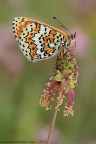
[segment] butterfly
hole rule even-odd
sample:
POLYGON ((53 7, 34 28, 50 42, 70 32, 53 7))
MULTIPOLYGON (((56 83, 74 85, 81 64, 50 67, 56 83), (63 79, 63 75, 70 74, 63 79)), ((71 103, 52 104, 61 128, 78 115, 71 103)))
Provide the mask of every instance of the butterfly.
MULTIPOLYGON (((24 17, 16 17, 15 19, 14 17, 12 24, 13 28, 13 32, 15 37, 19 44, 19 46, 21 50, 27 59, 33 62, 40 61, 38 60, 43 60, 51 57, 57 54, 61 47, 64 47, 64 50, 67 51, 71 48, 69 47, 72 41, 75 40, 76 35, 76 31, 74 34, 67 34, 62 31, 47 24, 40 22, 36 20, 24 17)), ((52 18, 56 19, 55 17, 52 18)), ((65 28, 68 30, 66 27, 65 28)), ((64 28, 64 25, 63 26, 64 28)))

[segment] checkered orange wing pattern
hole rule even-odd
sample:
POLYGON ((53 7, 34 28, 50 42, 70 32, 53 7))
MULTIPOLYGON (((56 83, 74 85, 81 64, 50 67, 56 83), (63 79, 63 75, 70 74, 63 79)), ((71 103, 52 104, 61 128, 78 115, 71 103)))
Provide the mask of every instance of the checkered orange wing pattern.
POLYGON ((24 17, 15 17, 12 23, 13 27, 13 30, 15 37, 19 44, 19 46, 21 50, 27 59, 28 59, 33 62, 40 61, 38 60, 43 60, 49 58, 53 56, 57 53, 60 48, 62 42, 64 42, 66 38, 66 34, 63 32, 51 26, 41 22, 37 21, 36 20, 24 17))

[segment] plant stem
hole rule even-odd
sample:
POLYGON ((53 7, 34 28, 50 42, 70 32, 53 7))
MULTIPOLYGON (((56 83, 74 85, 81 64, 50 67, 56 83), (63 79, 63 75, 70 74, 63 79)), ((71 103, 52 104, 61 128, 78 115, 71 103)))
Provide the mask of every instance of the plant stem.
POLYGON ((56 107, 55 109, 52 120, 49 132, 47 142, 46 144, 50 144, 53 131, 55 123, 58 110, 56 107))

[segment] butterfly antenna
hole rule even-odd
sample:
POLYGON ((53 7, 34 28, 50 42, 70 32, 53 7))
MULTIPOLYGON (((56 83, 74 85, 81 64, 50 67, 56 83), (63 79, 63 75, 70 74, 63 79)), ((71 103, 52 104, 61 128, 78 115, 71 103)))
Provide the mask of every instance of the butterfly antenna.
POLYGON ((68 28, 63 25, 56 17, 53 17, 53 19, 57 20, 59 22, 61 26, 62 27, 66 29, 68 32, 69 30, 70 35, 71 33, 68 28))

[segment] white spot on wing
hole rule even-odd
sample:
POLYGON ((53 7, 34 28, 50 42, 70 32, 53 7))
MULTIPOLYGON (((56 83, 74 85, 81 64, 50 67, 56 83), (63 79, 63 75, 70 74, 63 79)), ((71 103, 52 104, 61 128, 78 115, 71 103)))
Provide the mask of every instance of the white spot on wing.
POLYGON ((44 30, 43 31, 45 30, 45 26, 43 25, 41 25, 40 30, 44 30))
POLYGON ((41 52, 39 48, 37 51, 37 54, 41 54, 41 52))
POLYGON ((32 23, 31 26, 33 28, 37 27, 36 26, 35 23, 32 23))
POLYGON ((54 47, 54 43, 49 43, 49 45, 52 49, 54 47))
POLYGON ((40 41, 39 40, 37 37, 33 37, 32 40, 36 41, 40 41))
POLYGON ((42 34, 39 33, 35 34, 35 37, 39 38, 41 35, 42 34))
POLYGON ((37 49, 39 49, 44 48, 40 45, 37 45, 37 49))

